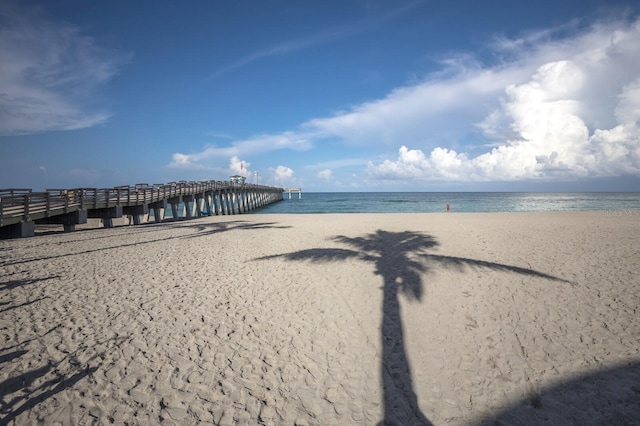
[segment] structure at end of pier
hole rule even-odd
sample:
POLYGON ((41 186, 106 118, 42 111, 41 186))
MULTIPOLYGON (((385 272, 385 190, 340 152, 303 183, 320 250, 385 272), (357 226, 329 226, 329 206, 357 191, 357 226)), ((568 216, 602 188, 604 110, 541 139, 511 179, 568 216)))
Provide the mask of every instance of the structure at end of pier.
POLYGON ((288 199, 291 199, 291 194, 293 193, 297 193, 298 195, 298 199, 302 199, 301 198, 302 193, 301 188, 285 188, 283 192, 287 193, 288 195, 288 199))

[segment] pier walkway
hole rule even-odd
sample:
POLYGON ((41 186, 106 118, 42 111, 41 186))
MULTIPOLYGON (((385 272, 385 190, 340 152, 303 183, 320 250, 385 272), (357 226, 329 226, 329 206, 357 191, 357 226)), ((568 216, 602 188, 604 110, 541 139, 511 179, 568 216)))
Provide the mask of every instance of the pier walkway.
POLYGON ((101 218, 105 227, 113 227, 113 220, 124 215, 130 216, 135 224, 140 224, 144 215, 148 215, 152 210, 155 223, 165 220, 165 210, 170 209, 170 220, 222 214, 225 215, 245 213, 269 204, 283 200, 283 188, 223 181, 212 181, 190 182, 183 181, 164 184, 137 184, 131 187, 125 186, 104 189, 88 188, 64 189, 48 189, 43 192, 34 192, 30 189, 0 189, 0 239, 27 237, 35 235, 35 224, 54 224, 63 225, 66 232, 75 230, 75 225, 87 223, 87 218, 101 218))

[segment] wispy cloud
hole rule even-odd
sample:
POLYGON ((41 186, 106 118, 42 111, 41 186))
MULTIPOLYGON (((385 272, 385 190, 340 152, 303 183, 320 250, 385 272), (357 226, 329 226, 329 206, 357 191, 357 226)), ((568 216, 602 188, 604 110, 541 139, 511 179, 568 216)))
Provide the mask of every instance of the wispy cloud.
POLYGON ((95 99, 101 87, 115 76, 123 64, 129 61, 131 56, 103 48, 93 38, 83 34, 78 28, 70 24, 52 19, 41 8, 32 8, 11 1, 0 4, 0 19, 3 23, 0 32, 0 134, 6 135, 35 133, 56 130, 68 130, 90 127, 104 122, 111 116, 107 110, 95 107, 95 99))
POLYGON ((305 38, 294 40, 286 41, 262 50, 254 52, 213 72, 208 79, 214 79, 232 70, 242 67, 260 59, 272 56, 281 55, 301 50, 314 45, 324 44, 355 33, 354 30, 347 27, 339 27, 328 31, 305 38))
POLYGON ((168 167, 181 168, 186 168, 197 167, 209 161, 236 156, 258 155, 264 153, 284 149, 288 149, 300 151, 309 150, 312 146, 310 141, 314 137, 308 133, 296 132, 291 131, 278 134, 259 135, 248 139, 233 141, 230 146, 221 147, 212 145, 199 152, 187 154, 179 153, 173 154, 172 160, 168 167))
POLYGON ((422 0, 416 0, 377 17, 371 17, 332 28, 322 32, 308 36, 282 42, 264 49, 259 50, 248 55, 218 69, 209 75, 208 79, 214 79, 232 70, 243 67, 251 63, 261 59, 273 56, 283 55, 306 49, 313 46, 329 43, 365 32, 401 14, 406 12, 422 2, 422 0))
POLYGON ((322 162, 305 166, 306 169, 314 170, 329 169, 333 169, 345 167, 360 166, 364 166, 371 160, 367 158, 359 157, 361 158, 344 158, 331 161, 322 162))

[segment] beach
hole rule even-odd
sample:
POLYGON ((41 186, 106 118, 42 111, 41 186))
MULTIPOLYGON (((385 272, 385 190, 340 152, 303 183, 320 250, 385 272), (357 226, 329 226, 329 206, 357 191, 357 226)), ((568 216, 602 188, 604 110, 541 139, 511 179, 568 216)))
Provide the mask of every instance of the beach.
POLYGON ((454 425, 487 424, 634 424, 640 419, 640 223, 639 211, 595 212, 332 214, 253 214, 210 217, 167 223, 50 233, 26 239, 0 241, 1 424, 199 424, 336 425, 415 424, 454 425))

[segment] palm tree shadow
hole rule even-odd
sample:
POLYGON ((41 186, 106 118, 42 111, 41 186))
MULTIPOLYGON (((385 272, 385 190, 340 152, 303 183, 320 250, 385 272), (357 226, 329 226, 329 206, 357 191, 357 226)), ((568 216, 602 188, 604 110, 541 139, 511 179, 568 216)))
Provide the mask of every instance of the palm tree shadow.
POLYGON ((557 281, 564 281, 555 277, 534 270, 496 263, 465 258, 435 255, 428 252, 440 245, 433 236, 418 232, 392 232, 379 230, 361 237, 334 236, 332 240, 350 247, 349 249, 333 248, 303 250, 285 254, 268 256, 257 259, 283 258, 293 261, 306 261, 325 263, 356 259, 374 264, 376 274, 383 278, 383 317, 381 327, 382 358, 381 371, 384 411, 384 419, 379 424, 399 424, 428 425, 432 424, 420 409, 414 387, 404 342, 404 337, 399 300, 400 293, 410 300, 421 302, 424 291, 423 276, 436 266, 454 268, 462 271, 468 267, 475 267, 539 277, 557 281))

